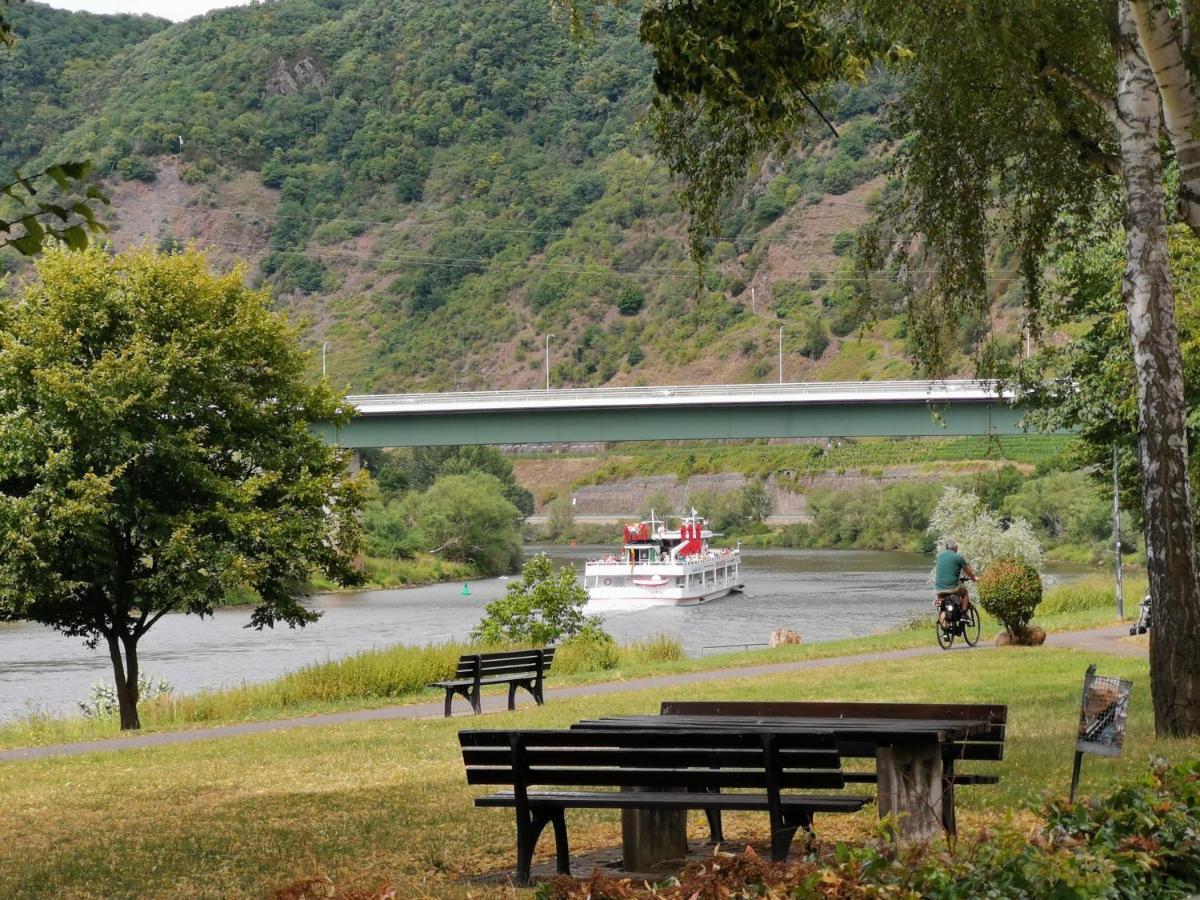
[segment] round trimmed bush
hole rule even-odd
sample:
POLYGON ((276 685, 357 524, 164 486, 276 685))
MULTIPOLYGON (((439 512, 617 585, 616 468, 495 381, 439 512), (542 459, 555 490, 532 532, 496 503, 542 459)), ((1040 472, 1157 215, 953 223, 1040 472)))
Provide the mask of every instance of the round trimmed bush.
POLYGON ((1042 599, 1042 584, 1036 569, 1024 562, 1011 558, 1001 558, 992 562, 979 578, 978 591, 981 606, 988 613, 1001 622, 1016 643, 1024 643, 1028 630, 1028 624, 1042 599))

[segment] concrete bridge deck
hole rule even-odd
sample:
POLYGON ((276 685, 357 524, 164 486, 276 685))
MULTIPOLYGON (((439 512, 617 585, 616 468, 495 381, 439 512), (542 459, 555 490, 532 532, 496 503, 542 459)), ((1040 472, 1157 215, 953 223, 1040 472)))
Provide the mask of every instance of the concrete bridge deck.
POLYGON ((600 441, 686 439, 739 439, 765 437, 832 437, 1008 435, 1024 433, 1022 408, 1017 400, 993 382, 968 380, 639 387, 350 396, 358 414, 343 428, 321 427, 329 439, 354 448, 481 444, 562 443, 600 441))

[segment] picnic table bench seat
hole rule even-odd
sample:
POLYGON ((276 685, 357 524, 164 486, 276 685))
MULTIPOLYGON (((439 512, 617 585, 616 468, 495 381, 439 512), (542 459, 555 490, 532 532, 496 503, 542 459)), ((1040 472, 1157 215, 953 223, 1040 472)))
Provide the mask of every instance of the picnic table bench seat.
POLYGON ((460 694, 470 703, 475 714, 481 714, 481 687, 508 684, 508 710, 515 710, 516 689, 523 688, 531 694, 538 705, 544 704, 543 684, 554 657, 555 649, 550 647, 526 650, 465 654, 460 657, 454 678, 430 683, 429 687, 439 687, 446 691, 444 715, 449 718, 454 694, 460 694))
POLYGON ((721 810, 767 812, 770 818, 772 859, 783 861, 798 829, 811 833, 814 813, 856 813, 872 798, 847 794, 793 794, 784 791, 840 789, 845 785, 840 759, 832 734, 749 734, 736 730, 666 728, 652 729, 587 731, 578 729, 513 731, 473 730, 459 732, 468 784, 510 787, 474 800, 477 807, 514 807, 517 819, 517 882, 528 883, 533 852, 539 837, 548 823, 555 832, 557 872, 569 875, 569 852, 564 811, 571 808, 705 811, 718 841, 721 810))

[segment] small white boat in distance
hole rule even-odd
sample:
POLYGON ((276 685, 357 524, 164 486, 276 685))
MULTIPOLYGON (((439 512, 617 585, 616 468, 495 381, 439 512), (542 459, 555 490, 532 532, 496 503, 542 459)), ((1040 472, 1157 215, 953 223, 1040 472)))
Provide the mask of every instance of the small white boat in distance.
POLYGON ((611 602, 628 601, 631 606, 639 607, 647 604, 692 605, 712 600, 743 589, 740 573, 740 549, 710 548, 708 540, 716 535, 706 528, 707 522, 693 510, 691 515, 683 518, 678 528, 669 529, 652 514, 650 520, 625 526, 621 553, 587 561, 584 571, 584 585, 593 600, 611 602))

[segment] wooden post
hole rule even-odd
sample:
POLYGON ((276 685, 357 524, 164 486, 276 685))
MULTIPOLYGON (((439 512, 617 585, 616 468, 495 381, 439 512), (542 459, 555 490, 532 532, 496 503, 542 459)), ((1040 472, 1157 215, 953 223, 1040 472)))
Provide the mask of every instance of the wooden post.
POLYGON ((880 818, 894 813, 898 818, 897 837, 901 843, 924 843, 942 829, 942 796, 943 764, 939 746, 935 743, 925 745, 890 747, 881 746, 877 748, 878 801, 880 818))
POLYGON ((622 814, 622 832, 623 868, 626 872, 645 873, 667 865, 682 867, 687 855, 687 812, 682 810, 649 810, 623 809, 622 814))

